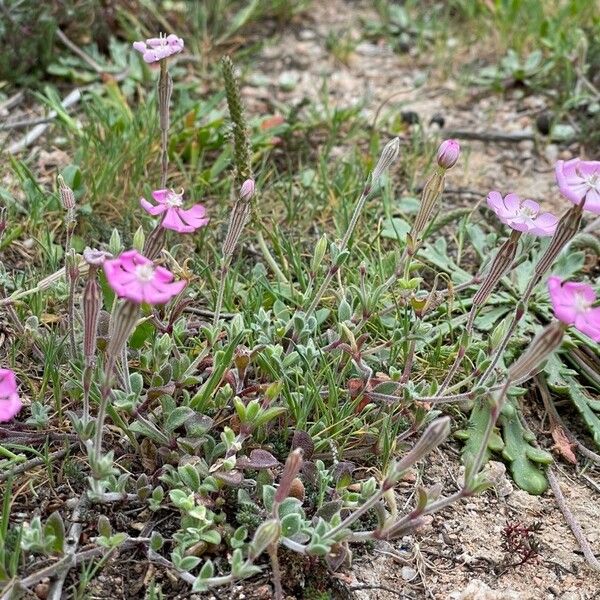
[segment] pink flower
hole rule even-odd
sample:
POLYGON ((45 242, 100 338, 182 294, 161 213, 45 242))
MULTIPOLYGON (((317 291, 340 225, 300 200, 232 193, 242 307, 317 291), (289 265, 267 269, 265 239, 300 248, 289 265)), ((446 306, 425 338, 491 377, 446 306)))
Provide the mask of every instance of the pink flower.
POLYGON ((13 418, 20 410, 22 405, 17 392, 17 385, 15 375, 13 371, 8 369, 0 369, 0 422, 6 422, 13 418))
POLYGON ((540 213, 540 207, 538 203, 529 199, 521 200, 517 194, 512 193, 506 195, 504 199, 498 191, 491 191, 487 198, 487 204, 495 213, 502 222, 515 230, 540 236, 553 236, 559 219, 550 213, 540 213))
POLYGON ((153 305, 166 303, 179 293, 186 285, 185 281, 174 282, 172 273, 161 267, 156 267, 153 262, 140 254, 135 250, 129 250, 114 259, 104 261, 103 265, 107 280, 110 286, 119 297, 125 298, 136 304, 145 303, 153 305))
POLYGON ((600 162, 596 161, 584 161, 578 158, 567 161, 557 161, 555 168, 555 172, 558 185, 562 195, 575 204, 580 204, 583 199, 585 199, 584 209, 600 214, 600 162))
POLYGON ((460 153, 460 146, 457 140, 449 139, 440 144, 437 154, 437 161, 439 166, 445 169, 448 169, 454 166, 458 160, 460 153))
POLYGON ((148 63, 152 63, 157 62, 175 54, 179 53, 183 50, 184 44, 182 39, 173 34, 166 36, 167 37, 150 38, 145 41, 137 41, 133 43, 133 48, 142 54, 143 60, 148 63))
POLYGON ((573 325, 581 332, 588 336, 596 342, 600 342, 600 307, 592 308, 596 300, 596 295, 592 287, 586 284, 577 282, 563 282, 559 276, 551 276, 548 281, 548 287, 551 301, 555 315, 559 320, 569 325, 573 325))
POLYGON ((177 193, 172 190, 163 189, 152 192, 153 199, 159 204, 153 205, 142 197, 140 201, 141 206, 151 215, 156 216, 165 213, 164 219, 161 224, 164 228, 176 231, 180 233, 189 233, 193 232, 207 224, 209 220, 206 216, 206 210, 203 205, 197 204, 186 210, 182 208, 183 202, 183 192, 177 193))

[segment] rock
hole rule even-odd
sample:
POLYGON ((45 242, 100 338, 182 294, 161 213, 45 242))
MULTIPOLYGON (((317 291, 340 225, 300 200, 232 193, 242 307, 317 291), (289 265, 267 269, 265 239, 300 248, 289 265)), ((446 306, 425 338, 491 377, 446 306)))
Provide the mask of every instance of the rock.
POLYGON ((491 482, 498 497, 505 498, 513 493, 513 486, 506 474, 506 467, 504 463, 497 461, 489 461, 484 472, 486 480, 487 479, 491 482))
POLYGON ((401 570, 401 577, 406 581, 410 581, 414 580, 417 576, 418 575, 417 571, 413 568, 408 566, 404 566, 401 570))
POLYGON ((457 592, 453 592, 448 596, 453 600, 525 600, 525 598, 521 593, 510 590, 493 590, 485 583, 477 579, 473 579, 464 590, 457 592))

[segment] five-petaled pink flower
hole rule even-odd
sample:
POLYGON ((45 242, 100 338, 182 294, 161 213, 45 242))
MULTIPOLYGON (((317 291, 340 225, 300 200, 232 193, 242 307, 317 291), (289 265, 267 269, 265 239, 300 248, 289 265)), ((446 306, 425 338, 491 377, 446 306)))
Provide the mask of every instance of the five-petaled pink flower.
POLYGON ((517 194, 512 193, 506 195, 504 199, 500 193, 496 191, 491 191, 487 198, 487 204, 495 213, 502 222, 517 231, 528 233, 540 236, 553 236, 559 219, 550 213, 540 213, 540 207, 538 203, 529 199, 522 200, 517 194))
POLYGON ((0 422, 6 422, 13 418, 20 410, 22 406, 17 390, 17 385, 15 375, 12 370, 2 368, 0 371, 0 422))
POLYGON ((186 285, 185 281, 173 281, 174 277, 172 273, 164 268, 155 266, 153 262, 140 254, 135 250, 130 250, 123 253, 115 259, 105 260, 103 265, 108 283, 118 296, 127 299, 136 304, 147 303, 153 305, 166 303, 179 293, 186 285))
POLYGON ((579 205, 583 199, 585 201, 584 208, 589 211, 600 214, 600 161, 584 161, 578 158, 567 161, 557 161, 555 168, 555 172, 558 185, 562 195, 575 204, 579 205))
POLYGON ((133 48, 142 54, 143 60, 147 63, 154 63, 169 57, 182 51, 185 44, 182 39, 173 34, 171 34, 165 37, 150 38, 145 41, 137 41, 133 43, 133 48))
POLYGON ((160 226, 182 233, 191 233, 204 226, 209 222, 205 208, 202 204, 197 204, 188 209, 183 209, 183 191, 179 193, 172 190, 163 189, 152 192, 152 197, 157 203, 155 206, 142 197, 140 201, 141 206, 150 214, 154 216, 165 214, 160 226))
POLYGON ((588 336, 596 342, 600 342, 600 307, 593 308, 596 299, 596 295, 592 287, 584 283, 576 282, 563 282, 559 276, 551 276, 548 281, 548 287, 551 301, 555 315, 558 319, 568 325, 573 325, 581 332, 588 336))

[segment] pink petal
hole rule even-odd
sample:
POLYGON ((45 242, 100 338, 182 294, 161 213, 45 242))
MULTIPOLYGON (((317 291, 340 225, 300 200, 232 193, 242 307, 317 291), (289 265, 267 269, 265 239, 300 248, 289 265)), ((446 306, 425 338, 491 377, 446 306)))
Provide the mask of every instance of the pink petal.
POLYGON ((496 191, 493 191, 488 194, 487 199, 487 204, 493 211, 497 213, 500 208, 504 209, 503 201, 502 197, 500 193, 496 191))
POLYGON ((163 204, 153 205, 149 202, 143 198, 141 198, 140 203, 143 209, 151 215, 156 216, 163 213, 168 207, 163 204))
POLYGON ((0 397, 7 397, 16 392, 17 386, 16 378, 14 372, 9 369, 0 369, 0 397))
POLYGON ((580 160, 576 166, 576 171, 587 177, 594 175, 600 175, 600 161, 586 161, 580 160))
POLYGON ((156 282, 152 282, 144 287, 145 301, 150 304, 163 304, 168 302, 179 293, 181 292, 186 285, 186 281, 178 281, 173 283, 161 284, 157 284, 156 282))
POLYGON ((596 296, 594 290, 590 285, 580 282, 572 282, 568 281, 570 282, 563 283, 563 289, 572 297, 574 302, 577 296, 582 296, 587 303, 591 305, 595 302, 596 296))
POLYGON ((164 42, 164 38, 159 37, 155 37, 153 38, 149 38, 146 40, 146 44, 152 48, 154 48, 162 46, 164 42))
POLYGON ((555 175, 559 189, 562 195, 573 203, 578 203, 581 199, 582 195, 577 194, 572 187, 572 183, 566 179, 575 176, 575 170, 581 161, 577 158, 566 161, 558 160, 555 166, 555 175))
POLYGON ((529 221, 521 216, 516 218, 510 218, 507 223, 511 228, 517 231, 523 232, 527 232, 531 229, 531 225, 529 221))
POLYGON ((587 311, 585 315, 580 315, 577 319, 575 323, 576 328, 596 342, 600 342, 600 307, 587 311))
POLYGON ((533 220, 534 227, 531 231, 534 235, 545 236, 550 236, 554 234, 558 223, 558 218, 550 213, 543 213, 533 220))
POLYGON ((144 302, 144 285, 140 284, 138 280, 136 280, 130 284, 124 285, 120 285, 115 288, 115 291, 119 297, 124 298, 133 302, 137 304, 144 302))
POLYGON ((0 398, 0 422, 5 422, 10 420, 22 409, 22 404, 17 394, 15 393, 6 398, 0 398))
POLYGON ((154 281, 160 284, 167 284, 173 281, 174 277, 172 273, 166 269, 162 267, 157 267, 154 274, 154 281))
POLYGON ((519 210, 521 203, 520 199, 518 195, 513 193, 510 193, 505 196, 503 203, 509 213, 516 214, 519 210))
POLYGON ((522 202, 521 206, 528 209, 533 212, 537 215, 538 214, 540 209, 540 205, 536 202, 530 199, 526 199, 522 202))
POLYGON ((194 228, 183 223, 179 215, 179 209, 175 208, 169 208, 166 213, 166 215, 162 223, 162 227, 182 233, 189 233, 194 231, 194 228))
POLYGON ((600 194, 595 190, 589 190, 586 199, 584 206, 585 210, 598 214, 600 214, 600 194))
POLYGON ((170 192, 168 189, 159 189, 161 190, 156 190, 152 192, 152 196, 155 201, 161 204, 164 204, 170 192))
POLYGON ((556 276, 551 276, 548 281, 548 288, 553 309, 556 317, 563 322, 569 325, 573 324, 577 315, 572 295, 565 288, 561 279, 556 276))
POLYGON ((204 206, 200 204, 197 204, 187 210, 179 210, 179 216, 182 220, 184 222, 195 230, 208 224, 209 220, 206 216, 206 210, 204 206))
POLYGON ((133 48, 137 51, 141 53, 142 53, 146 52, 147 48, 147 44, 141 41, 137 41, 133 43, 133 48))

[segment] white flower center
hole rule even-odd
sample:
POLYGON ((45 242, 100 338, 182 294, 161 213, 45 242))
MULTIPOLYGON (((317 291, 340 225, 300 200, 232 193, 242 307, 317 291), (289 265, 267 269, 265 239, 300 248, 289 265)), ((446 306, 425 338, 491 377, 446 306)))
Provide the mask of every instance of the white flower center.
POLYGON ((598 173, 595 173, 584 178, 585 184, 588 186, 589 190, 594 190, 600 193, 600 177, 598 173))
POLYGON ((588 311, 591 307, 592 303, 588 301, 582 293, 578 293, 575 295, 574 302, 575 308, 578 313, 584 313, 588 311))
POLYGON ((154 274, 154 266, 151 264, 144 264, 136 267, 136 276, 139 281, 146 283, 152 281, 154 274))
POLYGON ((170 207, 181 207, 183 204, 183 193, 177 193, 173 191, 169 191, 167 195, 165 200, 166 204, 170 207))
POLYGON ((526 218, 533 218, 537 217, 538 213, 538 211, 530 207, 521 205, 519 209, 518 214, 520 216, 526 218))

